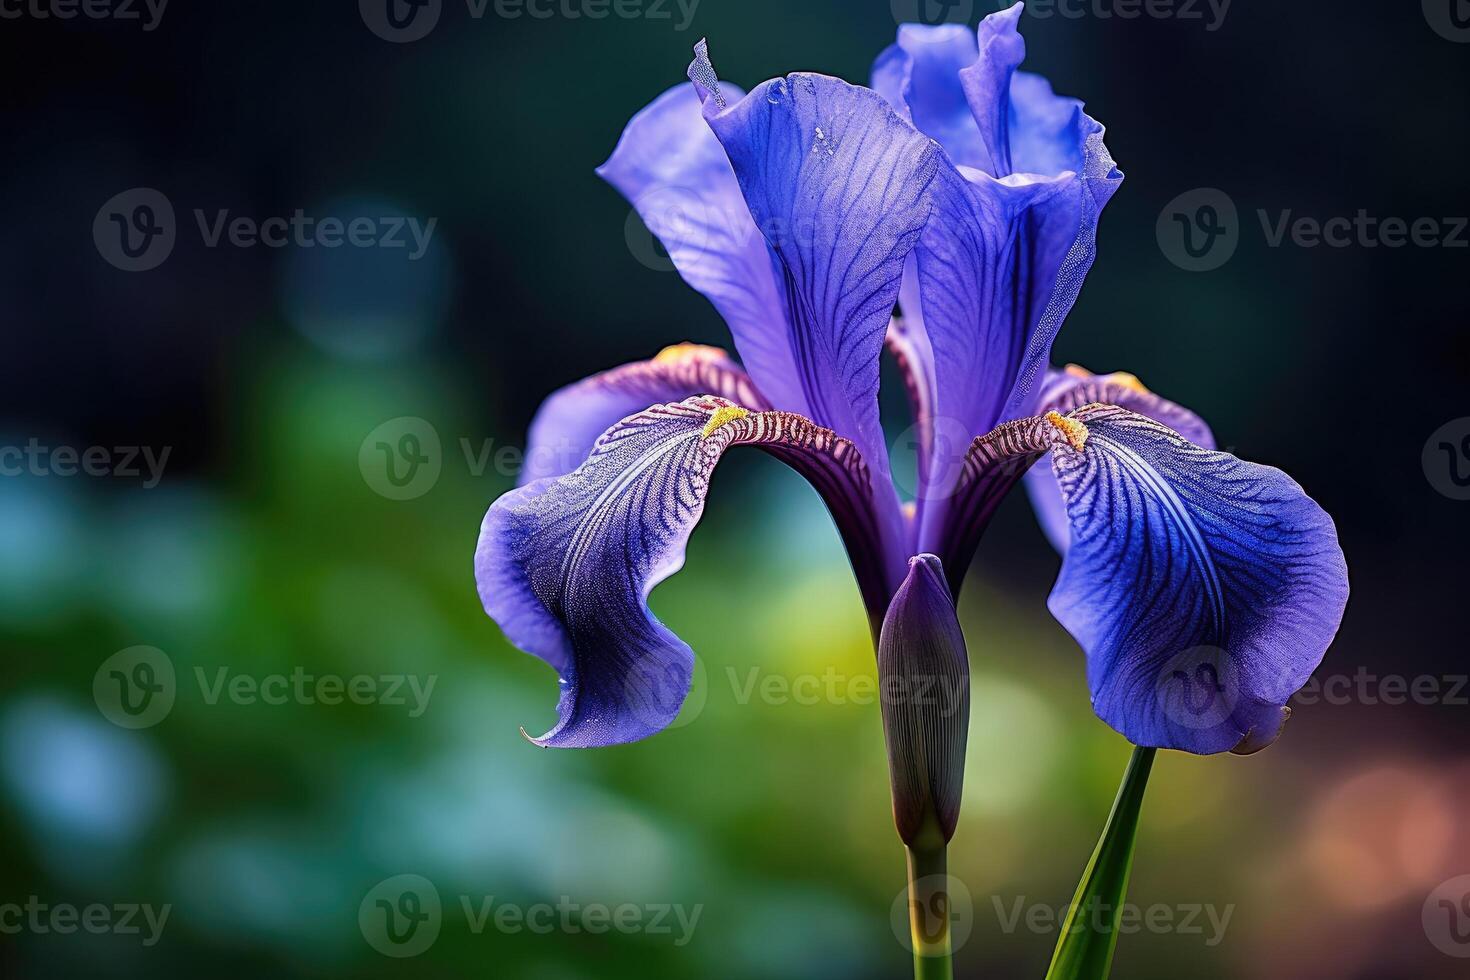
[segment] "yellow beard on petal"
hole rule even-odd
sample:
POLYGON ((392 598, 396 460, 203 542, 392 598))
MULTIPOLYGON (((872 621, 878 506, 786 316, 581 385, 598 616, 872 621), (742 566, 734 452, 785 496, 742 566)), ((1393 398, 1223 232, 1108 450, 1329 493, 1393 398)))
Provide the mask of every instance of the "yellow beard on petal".
POLYGON ((713 413, 702 432, 702 438, 707 438, 725 424, 749 415, 749 410, 736 406, 722 406, 713 413))
POLYGON ((1061 432, 1073 450, 1078 452, 1082 452, 1089 434, 1085 425, 1078 420, 1065 417, 1054 411, 1045 413, 1044 419, 1061 432))

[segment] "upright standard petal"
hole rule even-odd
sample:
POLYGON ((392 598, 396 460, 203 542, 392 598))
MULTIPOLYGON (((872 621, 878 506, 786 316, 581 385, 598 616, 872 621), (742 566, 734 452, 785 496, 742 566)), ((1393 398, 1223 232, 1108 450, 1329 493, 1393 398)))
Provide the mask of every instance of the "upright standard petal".
MULTIPOLYGON (((1195 445, 1212 450, 1216 445, 1212 430, 1197 414, 1148 390, 1134 375, 1125 372, 1097 375, 1073 363, 1063 371, 1050 370, 1040 397, 1040 411, 1054 410, 1063 414, 1093 403, 1117 405, 1161 423, 1195 445)), ((1026 473, 1025 482, 1027 491, 1043 531, 1059 553, 1066 552, 1070 532, 1065 505, 1050 465, 1035 465, 1026 473)))
POLYGON ((976 34, 962 24, 935 25, 903 24, 898 28, 897 41, 878 56, 872 68, 872 88, 885 98, 895 110, 923 133, 936 140, 956 164, 993 173, 990 156, 960 80, 960 72, 977 62, 976 34))
POLYGON ((562 687, 556 727, 533 742, 544 746, 582 747, 634 741, 663 729, 674 719, 687 693, 694 659, 690 648, 651 614, 646 600, 653 587, 682 567, 686 542, 702 512, 710 475, 725 450, 733 444, 756 444, 794 466, 822 492, 848 545, 864 596, 879 617, 895 583, 874 580, 882 559, 862 548, 874 540, 868 468, 849 442, 799 416, 781 412, 752 413, 724 399, 702 396, 648 409, 615 425, 598 440, 587 460, 571 474, 537 481, 507 493, 491 506, 483 522, 475 560, 477 583, 484 607, 515 645, 547 661, 559 672, 562 687))
MULTIPOLYGON (((725 151, 704 121, 699 97, 687 82, 665 92, 630 120, 613 153, 597 172, 631 202, 652 234, 659 238, 683 279, 708 298, 729 326, 743 365, 766 397, 779 409, 805 413, 807 409, 791 354, 782 303, 769 251, 749 212, 725 151)), ((739 97, 739 89, 729 88, 731 96, 739 97)))
POLYGON ((650 360, 629 363, 591 376, 557 391, 546 399, 532 420, 520 484, 568 473, 585 460, 597 438, 610 426, 650 405, 678 401, 699 394, 715 394, 756 412, 772 408, 743 370, 721 349, 687 342, 667 347, 650 360))
POLYGON ((1283 472, 1189 443, 1164 425, 1116 406, 1093 405, 1068 416, 1084 429, 1074 443, 1053 453, 1052 460, 1071 524, 1071 542, 1048 607, 1085 650, 1094 707, 1100 718, 1138 745, 1204 753, 1255 751, 1274 739, 1287 715, 1286 702, 1309 679, 1338 629, 1348 596, 1346 567, 1331 518, 1283 472))
MULTIPOLYGON (((1076 299, 1095 254, 1095 236, 1099 214, 1122 179, 1103 142, 1103 127, 1084 113, 1079 101, 1055 97, 1046 81, 1016 72, 1025 47, 1016 29, 1020 5, 984 19, 970 64, 956 72, 943 104, 951 105, 955 88, 964 94, 987 160, 983 170, 960 166, 949 180, 936 181, 935 214, 916 249, 913 272, 903 286, 903 314, 929 337, 937 402, 932 413, 937 428, 947 426, 971 439, 1002 422, 1034 414, 1053 340, 1076 299)), ((952 531, 951 509, 974 509, 962 502, 953 505, 963 458, 951 453, 946 459, 932 458, 919 504, 920 548, 939 551, 952 531)), ((911 101, 916 121, 924 117, 925 102, 911 101)), ((915 82, 907 97, 920 101, 923 92, 915 82)), ((963 572, 945 555, 952 579, 963 572)), ((936 455, 945 440, 933 439, 936 455)))
POLYGON ((930 216, 930 186, 938 167, 939 149, 898 116, 877 93, 822 75, 798 74, 766 82, 736 103, 725 97, 701 43, 689 74, 705 97, 705 119, 728 153, 748 205, 776 260, 792 364, 799 379, 806 415, 856 442, 881 484, 888 480, 887 452, 878 412, 880 354, 898 293, 905 262, 930 216))
POLYGON ((953 599, 939 559, 931 554, 911 558, 909 574, 894 596, 884 620, 878 646, 878 665, 882 714, 889 757, 894 814, 898 834, 905 844, 915 845, 926 831, 937 834, 945 843, 952 839, 959 816, 970 705, 968 657, 953 599))

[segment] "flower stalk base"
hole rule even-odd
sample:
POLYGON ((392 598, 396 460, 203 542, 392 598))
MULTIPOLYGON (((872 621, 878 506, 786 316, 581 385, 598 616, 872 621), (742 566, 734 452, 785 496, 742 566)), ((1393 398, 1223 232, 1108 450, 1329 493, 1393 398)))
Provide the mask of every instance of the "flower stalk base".
POLYGON ((915 980, 952 980, 953 976, 950 924, 952 919, 951 897, 949 891, 945 844, 936 846, 912 846, 907 848, 908 868, 908 902, 915 980))

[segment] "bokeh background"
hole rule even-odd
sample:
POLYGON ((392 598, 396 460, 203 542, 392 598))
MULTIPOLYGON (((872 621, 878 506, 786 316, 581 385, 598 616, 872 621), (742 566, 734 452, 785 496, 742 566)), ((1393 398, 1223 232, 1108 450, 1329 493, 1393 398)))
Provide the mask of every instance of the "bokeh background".
MULTIPOLYGON (((549 667, 510 648, 478 607, 469 561, 483 509, 514 481, 514 455, 538 400, 555 387, 682 339, 729 344, 715 312, 660 263, 622 199, 593 175, 631 114, 682 76, 693 42, 708 34, 723 75, 745 85, 795 69, 863 79, 905 6, 867 0, 699 0, 691 24, 672 2, 630 17, 506 17, 447 0, 435 30, 410 44, 382 40, 353 3, 173 3, 156 20, 39 17, 30 0, 0 17, 0 104, 7 144, 0 176, 0 445, 167 449, 163 479, 28 472, 0 477, 0 903, 170 907, 157 943, 135 934, 43 931, 0 916, 0 972, 9 977, 893 977, 909 967, 888 920, 904 874, 889 812, 878 708, 861 694, 875 673, 861 608, 834 530, 805 484, 758 453, 728 458, 683 572, 656 591, 653 608, 700 653, 702 673, 680 726, 641 745, 591 752, 540 752, 517 733, 548 727, 557 691, 549 667), (193 214, 264 217, 435 217, 429 250, 206 247, 193 214), (700 907, 693 933, 479 930, 461 903, 700 907), (208 694, 217 677, 434 677, 428 705, 268 703, 208 694), (177 246, 156 269, 130 273, 106 261, 92 235, 103 202, 139 186, 159 190, 176 209, 177 246), (406 873, 426 878, 443 902, 438 939, 413 959, 380 955, 359 918, 380 882, 406 873), (177 679, 172 710, 137 730, 112 723, 93 688, 107 658, 140 645, 161 650, 177 679), (374 474, 371 433, 403 416, 424 420, 439 440, 437 480, 402 500, 374 474)), ((1057 360, 1128 371, 1209 418, 1223 446, 1287 469, 1336 517, 1353 575, 1353 601, 1319 678, 1352 677, 1351 696, 1299 707, 1281 743, 1252 759, 1160 756, 1145 811, 1129 899, 1169 910, 1175 926, 1122 937, 1116 977, 1390 980, 1463 976, 1469 949, 1430 893, 1470 869, 1465 563, 1469 506, 1421 461, 1431 433, 1470 414, 1465 247, 1271 247, 1255 213, 1448 219, 1470 213, 1464 104, 1470 53, 1448 3, 1234 3, 1224 15, 1117 17, 1127 0, 1090 2, 1023 21, 1032 68, 1088 102, 1128 178, 1102 220, 1100 258, 1057 346, 1057 360), (1240 211, 1237 250, 1219 269, 1192 273, 1171 262, 1155 231, 1168 202, 1199 187, 1222 190, 1240 211), (1434 703, 1394 704, 1388 676, 1436 681, 1434 703)), ((976 679, 964 812, 950 862, 973 892, 970 934, 957 959, 963 976, 1041 977, 1057 935, 1012 915, 1067 903, 1114 794, 1128 746, 1090 714, 1080 654, 1044 607, 1057 562, 1018 495, 985 542, 961 603, 976 679)))

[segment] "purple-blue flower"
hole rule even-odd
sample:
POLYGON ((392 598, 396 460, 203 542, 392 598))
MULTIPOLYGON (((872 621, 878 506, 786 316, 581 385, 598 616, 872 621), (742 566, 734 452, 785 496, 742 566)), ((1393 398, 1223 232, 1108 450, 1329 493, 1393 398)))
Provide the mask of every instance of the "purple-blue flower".
MULTIPOLYGON (((1103 127, 1038 76, 1021 72, 1020 4, 966 28, 905 26, 874 66, 871 89, 807 72, 768 81, 746 94, 718 78, 701 42, 689 78, 636 114, 600 173, 633 203, 684 279, 707 297, 730 326, 740 363, 715 348, 682 344, 552 394, 533 422, 524 483, 489 507, 475 559, 481 600, 512 642, 552 664, 562 679, 558 723, 535 743, 574 748, 636 741, 668 726, 688 693, 692 650, 649 612, 651 589, 679 568, 719 458, 734 446, 753 445, 793 466, 820 492, 843 539, 875 633, 885 678, 915 672, 907 651, 969 690, 954 601, 978 542, 1002 498, 1024 478, 1047 535, 1064 557, 1048 606, 1085 652, 1094 711, 1135 744, 1207 753, 1256 750, 1277 736, 1291 695, 1308 680, 1338 628, 1349 587, 1332 519, 1284 473, 1217 451, 1206 423, 1125 375, 1050 368, 1050 348, 1092 265, 1099 215, 1123 179, 1103 142, 1103 127), (879 366, 886 349, 904 372, 920 446, 917 493, 906 502, 895 489, 878 408, 879 366)), ((903 793, 938 809, 947 839, 959 789, 953 764, 900 769, 899 760, 963 752, 963 728, 925 749, 922 719, 885 712, 896 779, 920 780, 903 793)))

